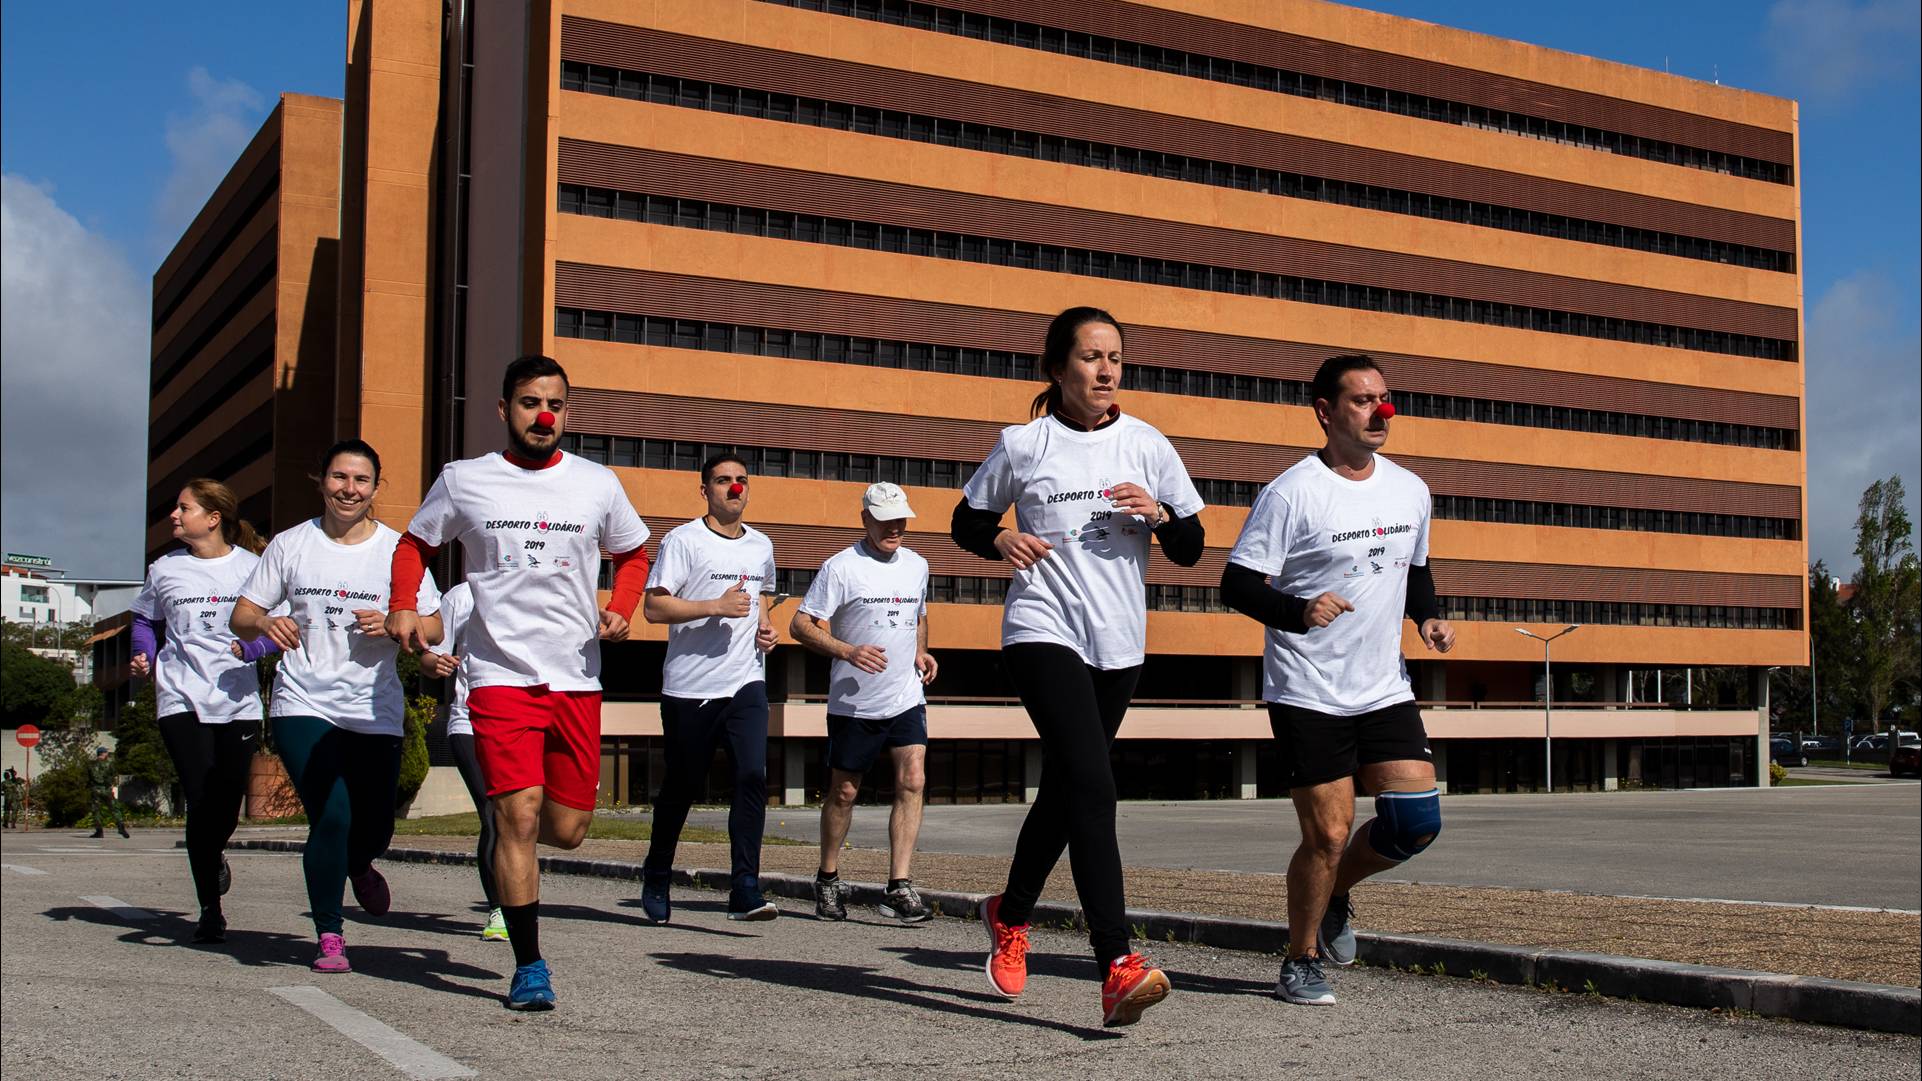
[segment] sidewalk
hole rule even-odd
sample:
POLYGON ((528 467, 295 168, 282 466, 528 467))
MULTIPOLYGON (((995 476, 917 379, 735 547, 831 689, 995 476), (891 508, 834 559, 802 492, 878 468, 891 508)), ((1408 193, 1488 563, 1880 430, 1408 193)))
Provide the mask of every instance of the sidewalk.
MULTIPOLYGON (((1604 954, 1910 987, 1922 980, 1922 915, 1736 903, 1673 901, 1528 890, 1412 884, 1364 884, 1355 891, 1358 930, 1604 954)), ((1129 907, 1204 915, 1286 921, 1286 883, 1283 875, 1134 867, 1126 870, 1129 907)), ((1004 857, 919 853, 914 862, 914 881, 923 888, 971 893, 999 892, 1008 864, 1004 857)), ((811 846, 773 845, 763 848, 762 870, 809 876, 817 869, 817 850, 811 846)), ((841 854, 840 874, 849 881, 884 883, 888 873, 886 851, 850 848, 841 854)), ((638 863, 645 852, 640 842, 590 840, 571 856, 638 863)), ((726 868, 730 857, 725 845, 683 843, 675 860, 680 868, 726 868)), ((396 847, 472 853, 473 838, 417 836, 397 839, 396 847)), ((1074 902, 1073 887, 1065 857, 1050 880, 1043 899, 1074 902)))

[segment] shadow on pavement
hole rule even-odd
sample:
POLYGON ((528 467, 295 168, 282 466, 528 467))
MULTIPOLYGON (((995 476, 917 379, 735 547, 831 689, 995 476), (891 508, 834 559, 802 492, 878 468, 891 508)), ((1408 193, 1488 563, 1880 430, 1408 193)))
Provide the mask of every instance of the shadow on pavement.
POLYGON ((1121 1033, 1026 1016, 1003 1009, 1007 1002, 996 996, 913 983, 863 966, 745 958, 713 954, 657 953, 651 955, 659 964, 685 972, 723 979, 741 979, 910 1005, 934 1011, 972 1017, 988 1017, 1010 1023, 1057 1031, 1087 1041, 1121 1038, 1121 1033))
MULTIPOLYGON (((313 938, 230 926, 224 944, 194 945, 190 940, 196 925, 181 912, 156 912, 156 919, 133 926, 110 912, 91 907, 68 906, 48 909, 42 915, 54 921, 79 921, 123 931, 118 940, 129 944, 187 949, 195 952, 226 956, 249 967, 286 967, 308 972, 325 983, 341 977, 312 974, 309 969, 315 950, 313 938)), ((505 980, 509 972, 486 969, 454 961, 445 951, 380 945, 349 944, 353 974, 416 986, 428 990, 498 1001, 502 995, 451 980, 505 980)))
MULTIPOLYGON (((1164 969, 1175 991, 1222 995, 1271 995, 1274 985, 1268 982, 1197 974, 1164 969)), ((882 952, 896 954, 909 964, 935 969, 981 971, 986 952, 957 952, 909 946, 882 947, 882 952)), ((1046 975, 1092 982, 1094 971, 1092 959, 1051 954, 1029 953, 1028 958, 1029 975, 1046 975)))

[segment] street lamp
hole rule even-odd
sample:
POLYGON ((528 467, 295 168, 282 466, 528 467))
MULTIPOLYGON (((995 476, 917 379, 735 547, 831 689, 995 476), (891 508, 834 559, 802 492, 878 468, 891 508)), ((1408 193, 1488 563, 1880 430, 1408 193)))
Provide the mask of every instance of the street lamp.
POLYGON ((1517 633, 1544 643, 1544 715, 1545 729, 1544 766, 1545 790, 1552 794, 1552 673, 1551 664, 1552 642, 1579 629, 1580 625, 1569 625, 1562 630, 1547 637, 1540 636, 1524 628, 1516 628, 1517 633))

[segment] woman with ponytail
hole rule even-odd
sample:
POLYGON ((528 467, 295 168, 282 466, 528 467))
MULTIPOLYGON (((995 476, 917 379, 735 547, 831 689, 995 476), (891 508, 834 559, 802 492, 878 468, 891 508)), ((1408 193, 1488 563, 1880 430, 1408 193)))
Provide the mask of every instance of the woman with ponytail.
POLYGON ((1112 314, 1085 306, 1060 313, 1047 330, 1040 366, 1049 386, 1033 401, 1034 420, 1004 429, 994 449, 969 481, 953 514, 952 537, 961 548, 1014 568, 1003 611, 1002 661, 1041 739, 1042 783, 1019 835, 1005 890, 981 906, 991 948, 984 968, 995 991, 1012 999, 1025 987, 1029 915, 1064 848, 1069 854, 1103 989, 1103 1024, 1129 1025, 1171 990, 1166 976, 1130 947, 1116 830, 1116 792, 1109 750, 1131 700, 1145 654, 1145 576, 1151 534, 1171 561, 1192 567, 1203 552, 1202 501, 1173 445, 1154 427, 1122 413, 1115 400, 1121 384, 1123 332, 1112 314), (999 524, 1009 506, 1015 508, 1015 529, 999 524))
POLYGON ((222 853, 236 826, 255 751, 259 748, 263 713, 255 661, 272 651, 269 643, 247 648, 235 642, 227 626, 240 588, 256 566, 263 543, 252 526, 239 517, 237 496, 221 482, 203 478, 190 481, 180 492, 171 516, 174 537, 185 545, 153 562, 133 607, 133 676, 155 679, 157 720, 186 799, 186 845, 200 913, 194 943, 223 942, 226 926, 220 899, 230 886, 231 872, 222 853))

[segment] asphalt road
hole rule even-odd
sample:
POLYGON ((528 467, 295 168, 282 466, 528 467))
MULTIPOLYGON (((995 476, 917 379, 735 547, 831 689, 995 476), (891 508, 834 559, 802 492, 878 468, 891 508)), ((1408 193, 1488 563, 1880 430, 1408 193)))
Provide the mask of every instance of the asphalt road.
MULTIPOLYGON (((1390 880, 1627 895, 1922 909, 1922 786, 1904 781, 1890 784, 1554 795, 1469 795, 1444 797, 1442 836, 1427 853, 1383 878, 1390 880)), ((1118 821, 1124 863, 1139 866, 1283 873, 1300 834, 1291 804, 1284 800, 1122 803, 1118 821)), ((1023 804, 929 806, 918 846, 921 851, 1008 856, 1027 808, 1023 804)), ((818 811, 769 808, 769 832, 810 842, 818 837, 818 811)), ((848 842, 858 847, 887 848, 885 806, 860 806, 848 842)), ((701 809, 690 820, 725 830, 725 811, 701 809)), ((1357 821, 1373 816, 1371 800, 1357 803, 1357 821)))
POLYGON ((1010 1004, 986 992, 977 927, 951 918, 908 929, 862 914, 842 926, 818 922, 789 905, 778 922, 749 926, 726 923, 719 894, 683 893, 670 928, 642 926, 629 884, 558 876, 545 884, 543 937, 562 1005, 547 1015, 512 1015, 498 1004, 512 963, 509 946, 479 942, 471 870, 389 864, 396 911, 374 922, 349 907, 350 975, 315 975, 297 856, 237 852, 227 945, 191 948, 185 859, 164 832, 94 843, 67 832, 6 837, 0 849, 0 1071, 8 1078, 324 1078, 451 1077, 595 1079, 929 1077, 1284 1078, 1690 1077, 1694 1081, 1794 1075, 1833 1078, 1916 1076, 1918 1040, 1367 969, 1341 973, 1336 1008, 1290 1007, 1272 999, 1273 958, 1167 945, 1154 949, 1177 991, 1130 1030, 1102 1030, 1090 964, 1078 935, 1039 932, 1027 995, 1010 1004))

